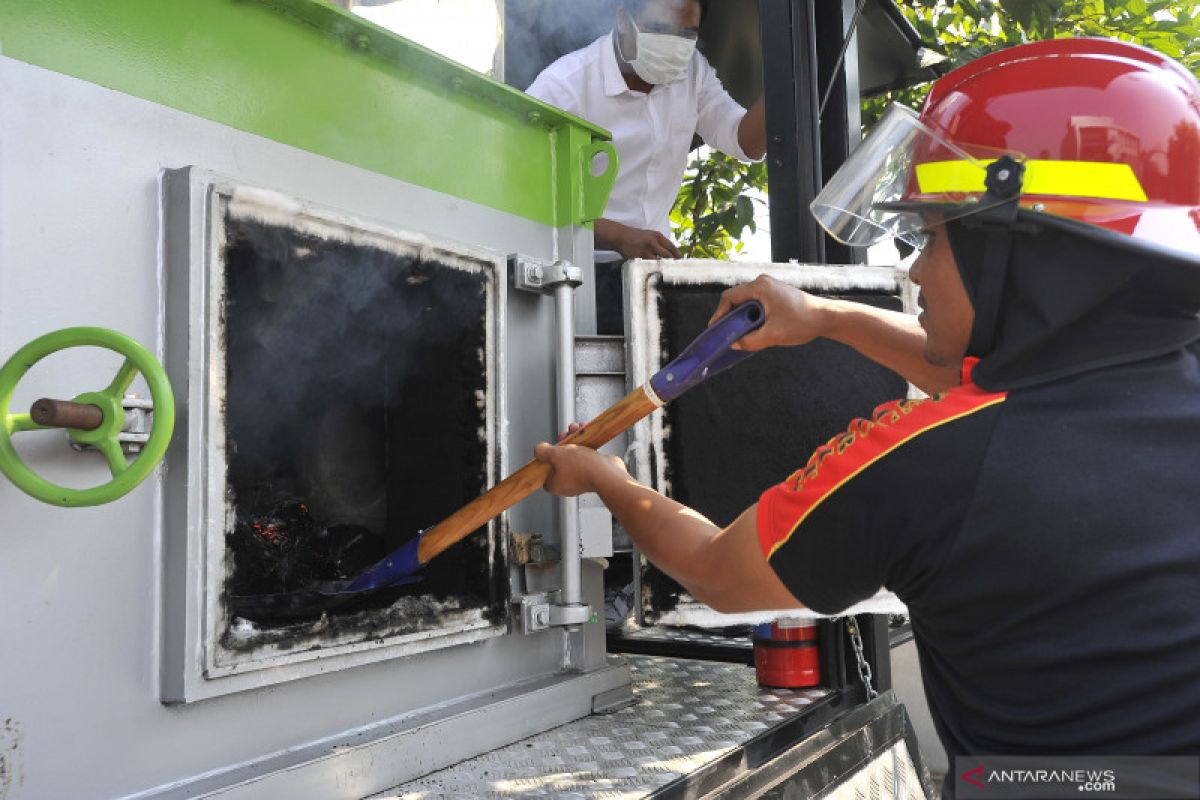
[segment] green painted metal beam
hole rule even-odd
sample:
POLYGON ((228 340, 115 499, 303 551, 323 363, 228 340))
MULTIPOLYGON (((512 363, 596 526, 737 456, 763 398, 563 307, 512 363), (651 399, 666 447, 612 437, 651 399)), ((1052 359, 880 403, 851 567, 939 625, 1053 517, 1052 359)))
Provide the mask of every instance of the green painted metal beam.
POLYGON ((600 215, 616 172, 614 152, 609 170, 597 179, 589 174, 590 155, 598 148, 612 150, 605 131, 470 70, 322 0, 56 0, 44 2, 0 2, 0 54, 113 89, 350 164, 552 226, 586 223, 600 215))

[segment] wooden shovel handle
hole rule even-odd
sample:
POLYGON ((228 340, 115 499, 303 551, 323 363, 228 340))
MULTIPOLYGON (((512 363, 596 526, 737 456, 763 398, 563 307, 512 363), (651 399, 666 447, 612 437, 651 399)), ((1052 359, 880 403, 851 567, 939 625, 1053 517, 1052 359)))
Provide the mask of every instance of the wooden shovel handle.
MULTIPOLYGON (((551 467, 534 459, 486 492, 426 532, 419 543, 418 557, 421 564, 427 563, 441 552, 469 535, 492 519, 541 488, 549 473, 551 467)), ((644 387, 639 387, 569 436, 563 439, 559 444, 575 444, 596 449, 608 442, 654 411, 659 405, 653 400, 644 387)))

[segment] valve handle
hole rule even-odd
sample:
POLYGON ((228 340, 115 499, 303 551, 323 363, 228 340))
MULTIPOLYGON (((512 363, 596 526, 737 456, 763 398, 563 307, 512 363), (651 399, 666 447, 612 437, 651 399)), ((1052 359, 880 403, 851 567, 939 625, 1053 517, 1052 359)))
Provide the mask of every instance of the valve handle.
POLYGON ((81 404, 47 398, 41 398, 33 403, 30 409, 30 416, 34 423, 42 427, 65 428, 75 428, 83 430, 94 430, 104 423, 104 412, 99 406, 81 404))
POLYGON ((17 351, 0 369, 0 471, 21 490, 46 503, 67 507, 91 506, 111 502, 125 495, 143 481, 155 468, 164 456, 173 432, 175 414, 173 394, 165 370, 145 348, 130 337, 108 329, 92 327, 78 327, 59 330, 39 337, 17 351), (113 479, 99 486, 86 489, 74 489, 54 484, 34 473, 18 456, 12 442, 13 433, 49 429, 36 422, 31 414, 9 414, 12 395, 21 378, 37 363, 52 353, 69 347, 94 346, 114 351, 126 358, 111 383, 101 391, 82 393, 71 400, 73 404, 97 407, 103 418, 93 429, 67 428, 74 441, 94 446, 105 456, 113 479), (149 386, 154 407, 154 423, 147 442, 132 463, 127 462, 118 437, 124 424, 123 397, 140 372, 149 386))

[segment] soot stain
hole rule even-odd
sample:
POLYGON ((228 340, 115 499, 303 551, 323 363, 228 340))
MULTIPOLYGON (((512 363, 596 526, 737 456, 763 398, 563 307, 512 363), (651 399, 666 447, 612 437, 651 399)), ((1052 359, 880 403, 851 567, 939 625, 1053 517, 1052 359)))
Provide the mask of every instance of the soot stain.
MULTIPOLYGON (((227 479, 237 519, 226 535, 229 563, 224 595, 263 595, 309 589, 315 581, 347 579, 480 494, 486 486, 486 340, 488 275, 354 243, 329 240, 288 227, 227 216, 224 255, 226 294, 221 314, 226 347, 226 392, 223 402, 226 425, 227 479)), ((479 610, 488 620, 504 614, 486 536, 476 535, 445 552, 422 570, 422 582, 377 594, 357 605, 279 622, 253 621, 260 643, 273 639, 281 648, 296 640, 426 629, 459 610, 479 610)), ((224 637, 232 646, 248 646, 246 637, 235 635, 236 618, 224 637)))
POLYGON ((21 785, 24 781, 24 774, 19 760, 22 737, 22 729, 20 723, 10 717, 5 719, 0 727, 0 798, 6 797, 14 785, 21 785))
MULTIPOLYGON (((721 527, 729 525, 769 487, 781 481, 807 460, 811 452, 841 431, 856 417, 868 416, 878 404, 904 397, 908 387, 904 379, 840 343, 820 339, 801 347, 769 349, 692 389, 664 409, 664 472, 673 498, 698 510, 721 527)), ((661 292, 657 311, 662 322, 660 346, 665 362, 680 352, 705 328, 723 286, 677 286, 661 292)), ((657 568, 649 567, 646 574, 650 611, 656 615, 676 607, 683 589, 657 568)), ((902 308, 899 296, 867 291, 826 295, 898 311, 902 308)))

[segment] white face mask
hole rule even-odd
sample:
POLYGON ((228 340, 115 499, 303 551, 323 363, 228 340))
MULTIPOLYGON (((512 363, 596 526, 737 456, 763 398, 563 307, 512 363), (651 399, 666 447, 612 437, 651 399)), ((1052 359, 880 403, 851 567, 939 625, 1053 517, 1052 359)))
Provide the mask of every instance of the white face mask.
POLYGON ((640 78, 650 84, 666 84, 674 80, 689 63, 696 46, 696 40, 670 34, 647 33, 638 30, 636 23, 631 19, 629 21, 636 35, 637 56, 630 61, 621 50, 619 35, 617 39, 617 47, 622 59, 628 63, 640 78))

